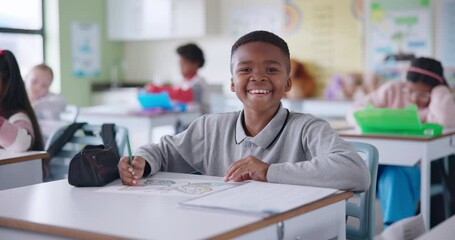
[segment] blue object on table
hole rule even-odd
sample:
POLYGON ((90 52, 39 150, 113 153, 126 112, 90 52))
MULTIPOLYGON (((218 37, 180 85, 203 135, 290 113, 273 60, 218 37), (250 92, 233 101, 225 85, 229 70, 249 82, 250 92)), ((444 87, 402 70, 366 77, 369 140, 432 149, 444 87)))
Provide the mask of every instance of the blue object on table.
POLYGON ((138 99, 143 109, 157 108, 161 108, 167 110, 172 110, 173 108, 173 104, 172 106, 171 100, 168 93, 167 92, 153 93, 146 93, 142 92, 138 94, 138 99))

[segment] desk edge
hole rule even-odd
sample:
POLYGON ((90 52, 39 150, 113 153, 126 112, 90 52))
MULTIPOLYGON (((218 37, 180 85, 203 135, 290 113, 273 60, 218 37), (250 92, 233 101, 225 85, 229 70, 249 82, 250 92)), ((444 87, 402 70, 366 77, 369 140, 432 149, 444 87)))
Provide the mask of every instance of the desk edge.
POLYGON ((49 156, 47 152, 43 152, 41 153, 37 153, 35 154, 18 157, 14 157, 3 159, 0 161, 0 165, 4 165, 9 164, 22 162, 39 159, 48 158, 49 156))
POLYGON ((10 218, 0 217, 0 226, 9 228, 16 229, 45 234, 48 234, 60 236, 72 238, 83 239, 126 239, 121 237, 87 231, 63 227, 58 227, 50 225, 30 222, 21 220, 14 219, 10 218))
POLYGON ((219 240, 232 239, 240 236, 257 230, 265 227, 300 215, 309 212, 329 205, 335 203, 339 201, 345 200, 353 196, 353 192, 343 192, 337 193, 303 206, 301 206, 291 210, 265 218, 257 222, 252 223, 232 230, 218 235, 213 237, 207 239, 214 240, 219 240))

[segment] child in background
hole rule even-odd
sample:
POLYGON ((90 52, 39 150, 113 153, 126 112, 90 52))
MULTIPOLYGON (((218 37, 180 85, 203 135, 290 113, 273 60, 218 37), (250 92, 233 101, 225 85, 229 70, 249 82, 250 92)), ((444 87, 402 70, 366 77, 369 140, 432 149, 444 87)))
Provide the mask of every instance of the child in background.
MULTIPOLYGON (((395 81, 387 82, 360 102, 356 103, 355 108, 358 109, 368 104, 378 107, 385 108, 404 108, 411 104, 417 105, 418 109, 418 113, 422 122, 436 123, 444 126, 444 128, 455 128, 455 102, 452 94, 443 76, 443 68, 440 62, 434 59, 421 57, 413 60, 407 71, 407 82, 395 81)), ((416 207, 420 197, 420 170, 418 166, 408 167, 385 165, 379 165, 377 195, 380 200, 382 208, 384 225, 387 226, 401 219, 412 216, 416 213, 416 207)), ((356 123, 351 113, 347 117, 348 122, 354 124, 356 123)))
POLYGON ((62 96, 55 94, 50 92, 49 89, 53 81, 53 71, 48 65, 44 64, 41 64, 34 66, 26 78, 26 85, 29 98, 34 109, 36 115, 39 120, 60 120, 60 113, 65 110, 66 103, 62 96))
POLYGON ((184 80, 178 87, 184 90, 191 89, 193 93, 193 101, 198 104, 203 115, 210 112, 210 108, 208 96, 208 87, 205 81, 202 77, 198 75, 198 70, 204 66, 205 61, 203 52, 196 44, 190 43, 178 47, 176 50, 179 56, 179 61, 181 73, 184 79, 184 80))
POLYGON ((121 158, 118 165, 120 175, 124 185, 135 185, 140 178, 155 174, 159 171, 182 172, 187 173, 195 171, 212 176, 224 176, 225 181, 236 181, 253 180, 278 183, 294 184, 360 191, 368 189, 370 182, 369 172, 365 163, 347 142, 343 141, 327 122, 308 114, 291 112, 281 105, 282 96, 291 89, 290 68, 290 54, 286 42, 275 34, 264 31, 255 31, 241 37, 233 46, 231 52, 231 89, 244 105, 243 111, 214 114, 207 114, 194 121, 186 131, 176 135, 163 137, 160 143, 144 145, 135 152, 132 167, 129 163, 128 157, 121 158))
POLYGON ((43 143, 39 127, 33 110, 29 101, 17 62, 12 52, 5 50, 0 50, 0 148, 13 151, 39 150, 43 150, 43 143))

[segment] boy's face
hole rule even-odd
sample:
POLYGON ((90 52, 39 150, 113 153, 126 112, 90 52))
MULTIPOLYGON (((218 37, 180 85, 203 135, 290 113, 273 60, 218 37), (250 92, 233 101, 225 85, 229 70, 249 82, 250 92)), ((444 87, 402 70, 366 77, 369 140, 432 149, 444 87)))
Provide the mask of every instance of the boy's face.
POLYGON ((30 98, 34 100, 42 97, 47 95, 49 92, 49 88, 52 82, 52 77, 50 73, 48 71, 40 69, 35 69, 27 76, 27 80, 26 82, 28 93, 30 96, 30 98))
POLYGON ((291 89, 291 83, 285 54, 277 47, 271 44, 262 42, 250 42, 239 47, 234 53, 231 60, 232 68, 231 91, 235 92, 240 101, 243 103, 245 108, 249 108, 256 111, 276 110, 284 93, 291 89))
POLYGON ((190 78, 194 76, 197 72, 199 68, 199 63, 190 61, 187 59, 183 57, 179 57, 179 61, 181 73, 184 78, 190 78))

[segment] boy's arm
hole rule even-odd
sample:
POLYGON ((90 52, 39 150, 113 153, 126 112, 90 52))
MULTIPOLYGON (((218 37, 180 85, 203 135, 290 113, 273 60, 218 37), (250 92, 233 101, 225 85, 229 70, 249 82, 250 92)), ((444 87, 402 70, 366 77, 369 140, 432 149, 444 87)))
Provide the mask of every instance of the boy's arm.
POLYGON ((446 128, 455 128, 455 102, 454 97, 450 91, 448 87, 441 85, 434 88, 431 93, 431 100, 428 109, 427 122, 437 123, 442 125, 446 128))
POLYGON ((33 128, 31 122, 25 113, 17 113, 10 117, 9 121, 4 118, 0 116, 0 147, 4 148, 4 149, 18 152, 22 152, 28 150, 32 146, 33 140, 33 128))
POLYGON ((369 171, 363 159, 353 150, 351 145, 338 137, 337 133, 330 127, 328 123, 320 119, 314 119, 305 126, 302 131, 302 139, 295 139, 301 142, 304 151, 309 151, 312 159, 304 159, 302 155, 302 161, 295 163, 289 163, 271 164, 268 170, 267 176, 268 182, 273 182, 304 185, 356 191, 364 191, 368 189, 370 182, 370 176, 369 171))
POLYGON ((135 156, 143 157, 147 162, 151 168, 150 175, 152 175, 160 171, 188 173, 195 171, 201 171, 201 156, 203 156, 204 146, 204 123, 205 117, 201 117, 190 125, 187 130, 174 136, 164 136, 158 144, 149 144, 142 146, 134 152, 135 156))

